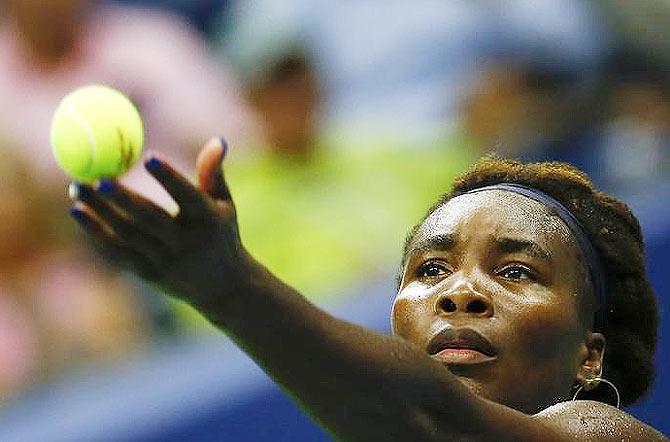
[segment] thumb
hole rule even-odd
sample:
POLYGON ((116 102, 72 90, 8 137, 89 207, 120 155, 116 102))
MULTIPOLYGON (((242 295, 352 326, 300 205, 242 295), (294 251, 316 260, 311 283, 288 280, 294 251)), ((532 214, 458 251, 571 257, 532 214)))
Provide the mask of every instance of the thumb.
POLYGON ((196 161, 196 174, 199 188, 213 198, 216 199, 230 200, 231 196, 228 188, 223 176, 222 162, 226 155, 228 146, 223 138, 213 138, 206 144, 200 152, 196 161))

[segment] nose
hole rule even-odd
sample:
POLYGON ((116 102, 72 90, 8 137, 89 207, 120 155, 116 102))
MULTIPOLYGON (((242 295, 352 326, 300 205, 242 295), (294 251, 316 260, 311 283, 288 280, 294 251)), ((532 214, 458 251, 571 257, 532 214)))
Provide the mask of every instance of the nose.
POLYGON ((478 292, 470 282, 463 280, 442 293, 437 298, 435 304, 435 309, 438 314, 453 315, 461 313, 472 316, 479 317, 489 317, 493 315, 493 305, 490 298, 478 292))

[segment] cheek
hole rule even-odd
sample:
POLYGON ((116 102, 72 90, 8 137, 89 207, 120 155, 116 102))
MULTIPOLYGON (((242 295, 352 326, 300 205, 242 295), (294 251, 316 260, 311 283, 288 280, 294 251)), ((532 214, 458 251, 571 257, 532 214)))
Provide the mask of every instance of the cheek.
POLYGON ((574 307, 561 304, 536 305, 523 309, 517 313, 517 320, 510 322, 509 334, 515 337, 516 344, 512 350, 520 356, 518 360, 526 364, 530 363, 536 366, 559 364, 572 359, 565 356, 577 350, 580 332, 579 324, 574 307))
POLYGON ((394 301, 392 308, 392 313, 391 318, 393 334, 412 341, 420 342, 422 333, 425 333, 430 324, 430 319, 433 315, 427 300, 427 294, 422 291, 405 288, 398 295, 394 301))
POLYGON ((560 309, 550 305, 543 305, 521 310, 522 314, 508 322, 502 337, 508 338, 508 345, 502 344, 500 364, 496 373, 497 385, 493 396, 502 398, 511 406, 535 410, 538 404, 545 404, 563 400, 574 380, 578 369, 578 356, 580 349, 580 330, 574 312, 569 308, 560 309))

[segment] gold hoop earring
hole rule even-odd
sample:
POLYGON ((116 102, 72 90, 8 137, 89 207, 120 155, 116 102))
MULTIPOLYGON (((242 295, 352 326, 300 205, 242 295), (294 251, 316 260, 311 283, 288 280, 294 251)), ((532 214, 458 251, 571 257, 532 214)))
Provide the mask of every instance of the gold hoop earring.
MULTIPOLYGON (((589 380, 590 383, 602 382, 604 383, 613 389, 616 395, 617 402, 616 405, 616 409, 620 408, 620 394, 615 384, 608 380, 599 376, 589 380)), ((584 385, 580 384, 571 401, 575 401, 580 392, 584 389, 584 385)))

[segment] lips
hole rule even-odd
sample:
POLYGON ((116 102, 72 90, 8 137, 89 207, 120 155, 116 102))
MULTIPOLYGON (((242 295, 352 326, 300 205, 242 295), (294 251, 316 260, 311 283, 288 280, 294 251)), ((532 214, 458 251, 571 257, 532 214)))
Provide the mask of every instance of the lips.
POLYGON ((447 363, 461 364, 470 364, 488 361, 495 359, 496 350, 488 339, 478 332, 471 328, 457 328, 447 327, 442 330, 431 339, 427 347, 428 353, 435 358, 447 363))

